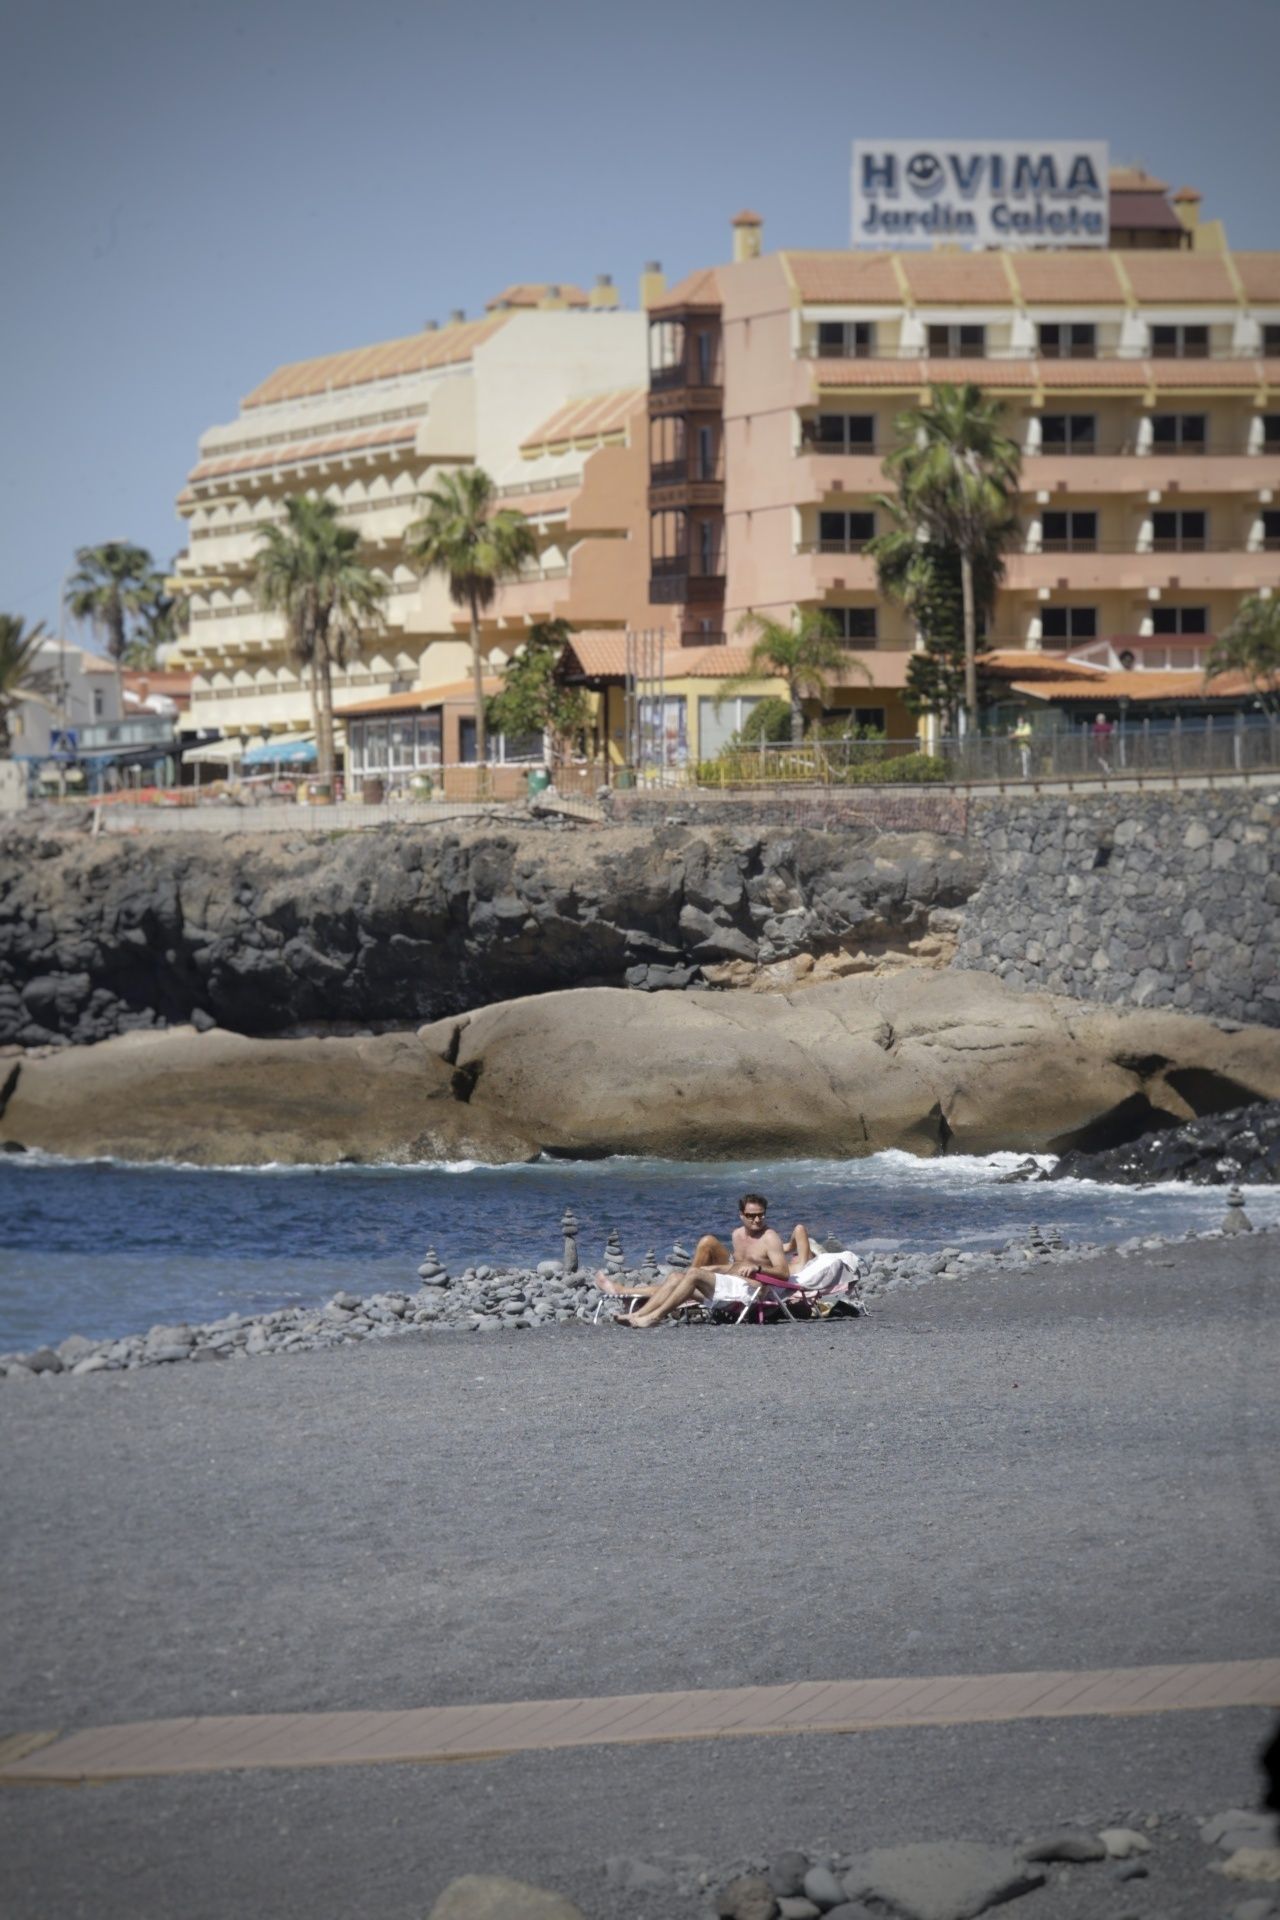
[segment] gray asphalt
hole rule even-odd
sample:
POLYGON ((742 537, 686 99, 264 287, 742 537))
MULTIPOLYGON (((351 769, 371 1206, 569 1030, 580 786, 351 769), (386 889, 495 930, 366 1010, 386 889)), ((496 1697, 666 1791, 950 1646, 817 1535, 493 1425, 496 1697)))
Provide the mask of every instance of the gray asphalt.
MULTIPOLYGON (((396 1706, 814 1679, 1266 1657, 1280 1646, 1276 1236, 1008 1274, 978 1274, 888 1299, 865 1323, 639 1334, 576 1328, 511 1336, 425 1335, 341 1351, 0 1389, 5 1479, 0 1729, 65 1727, 172 1714, 396 1706)), ((1074 1813, 1163 1812, 1167 1835, 1193 1814, 1256 1798, 1255 1756, 1267 1717, 1240 1712, 526 1757, 472 1767, 243 1776, 4 1794, 0 1909, 18 1916, 422 1915, 451 1873, 498 1866, 571 1891, 591 1916, 691 1912, 672 1895, 649 1901, 604 1891, 600 1863, 611 1852, 690 1854, 718 1864, 773 1844, 859 1846, 952 1833, 1005 1838, 1074 1813)), ((1229 1895, 1184 1894, 1196 1841, 1167 1838, 1141 1910, 1173 1916, 1230 1911, 1229 1895)), ((1093 1879, 1032 1896, 1043 1917, 1122 1913, 1133 1892, 1093 1879)))

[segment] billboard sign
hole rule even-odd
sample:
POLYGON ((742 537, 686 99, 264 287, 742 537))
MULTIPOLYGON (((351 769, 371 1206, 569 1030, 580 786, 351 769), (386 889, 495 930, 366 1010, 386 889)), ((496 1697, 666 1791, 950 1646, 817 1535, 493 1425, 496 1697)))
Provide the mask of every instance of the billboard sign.
POLYGON ((1108 151, 1107 142, 894 141, 854 141, 852 191, 852 244, 885 248, 946 243, 979 247, 1058 246, 1107 246, 1109 238, 1108 151))

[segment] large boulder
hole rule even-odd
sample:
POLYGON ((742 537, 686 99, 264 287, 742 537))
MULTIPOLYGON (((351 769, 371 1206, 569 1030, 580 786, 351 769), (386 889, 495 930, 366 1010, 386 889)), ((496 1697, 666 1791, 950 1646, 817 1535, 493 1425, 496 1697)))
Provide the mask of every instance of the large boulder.
POLYGON ((597 987, 504 1002, 405 1035, 258 1041, 222 1031, 143 1033, 18 1061, 0 1085, 0 1135, 61 1154, 216 1164, 472 1158, 493 1162, 531 1157, 541 1150, 581 1156, 627 1153, 689 1158, 828 1155, 854 1157, 893 1147, 920 1154, 1113 1147, 1155 1126, 1280 1095, 1280 1031, 1233 1028, 1189 1016, 1091 1009, 1075 1002, 1012 992, 987 975, 914 973, 840 980, 787 996, 705 992, 649 995, 597 987))
POLYGON ((222 1031, 140 1032, 27 1060, 0 1080, 0 1093, 13 1080, 7 1103, 0 1099, 0 1132, 9 1140, 71 1157, 113 1156, 136 1161, 164 1160, 203 1165, 332 1164, 345 1160, 409 1161, 470 1158, 493 1161, 531 1158, 538 1149, 453 1098, 450 1071, 412 1034, 340 1039, 254 1040, 222 1031))
POLYGON ((859 1156, 895 1146, 919 1153, 1102 1148, 1195 1113, 1272 1097, 1280 1086, 1280 1033, 1173 1014, 1094 1009, 1066 999, 1013 993, 989 976, 907 972, 837 981, 793 995, 696 994, 637 996, 599 988, 502 1003, 423 1028, 422 1039, 452 1072, 454 1090, 471 1110, 563 1153, 651 1153, 683 1158, 771 1154, 859 1156))

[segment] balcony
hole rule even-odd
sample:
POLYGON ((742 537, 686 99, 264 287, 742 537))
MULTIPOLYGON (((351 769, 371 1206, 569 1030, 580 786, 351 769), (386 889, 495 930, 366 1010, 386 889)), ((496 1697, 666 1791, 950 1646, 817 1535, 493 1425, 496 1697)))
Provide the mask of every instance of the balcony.
POLYGON ((726 576, 721 573, 691 572, 687 555, 651 559, 650 598, 654 604, 678 604, 701 603, 723 600, 726 576))
POLYGON ((800 542, 796 550, 803 554, 865 554, 869 541, 853 538, 832 538, 800 542))
POLYGON ((1097 347, 1090 349, 1048 350, 1040 346, 985 345, 960 347, 880 345, 855 349, 821 346, 811 341, 801 343, 795 350, 795 358, 814 360, 874 360, 878 361, 948 359, 1027 362, 1037 360, 1083 360, 1105 362, 1133 362, 1193 359, 1221 362, 1255 361, 1275 357, 1260 348, 1212 347, 1204 351, 1180 353, 1148 347, 1097 347))
POLYGON ((1211 542, 1159 552, 1101 543, 1092 550, 1056 553, 1046 551, 1013 553, 1007 557, 1005 587, 1010 590, 1108 591, 1182 588, 1199 591, 1252 592, 1264 586, 1280 587, 1280 554, 1211 542))
POLYGON ((678 413, 698 411, 718 414, 723 408, 723 390, 719 364, 707 366, 690 360, 649 370, 649 412, 655 417, 678 413))

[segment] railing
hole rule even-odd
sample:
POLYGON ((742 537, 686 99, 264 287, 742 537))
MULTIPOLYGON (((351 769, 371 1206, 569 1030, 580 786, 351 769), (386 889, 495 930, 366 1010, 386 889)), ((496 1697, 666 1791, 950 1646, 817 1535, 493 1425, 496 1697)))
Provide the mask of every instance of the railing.
POLYGON ((1202 778, 1280 772, 1280 716, 1235 716, 1126 721, 1096 732, 1090 724, 1033 734, 1027 743, 992 734, 941 740, 927 753, 918 739, 883 741, 833 740, 731 747, 686 773, 691 783, 703 786, 843 785, 1039 784, 1057 781, 1202 778))
POLYGON ((984 359, 994 361, 1023 361, 1077 359, 1132 363, 1183 358, 1232 362, 1257 360, 1268 357, 1263 348, 1213 347, 1207 351, 1179 353, 1147 347, 1106 347, 1087 352, 1048 351, 1037 345, 1020 346, 983 344, 945 347, 925 343, 911 346, 878 345, 871 347, 826 346, 810 340, 796 348, 796 358, 821 360, 858 359, 893 361, 929 359, 984 359))
POLYGON ((513 498, 522 495, 534 494, 578 487, 582 484, 582 474, 577 474, 551 477, 541 480, 507 484, 497 489, 497 496, 501 499, 513 498))
POLYGON ((658 391, 685 388, 706 390, 717 389, 721 386, 721 371, 718 366, 703 368, 696 364, 679 363, 675 365, 650 369, 649 382, 650 391, 658 391))
POLYGON ((799 542, 796 551, 802 554, 846 554, 859 555, 864 554, 870 541, 875 538, 874 534, 861 538, 848 537, 841 539, 821 539, 799 542))
POLYGON ((702 470, 696 459, 654 463, 650 469, 650 484, 655 486, 682 484, 718 484, 724 480, 723 464, 716 463, 708 470, 702 470))

